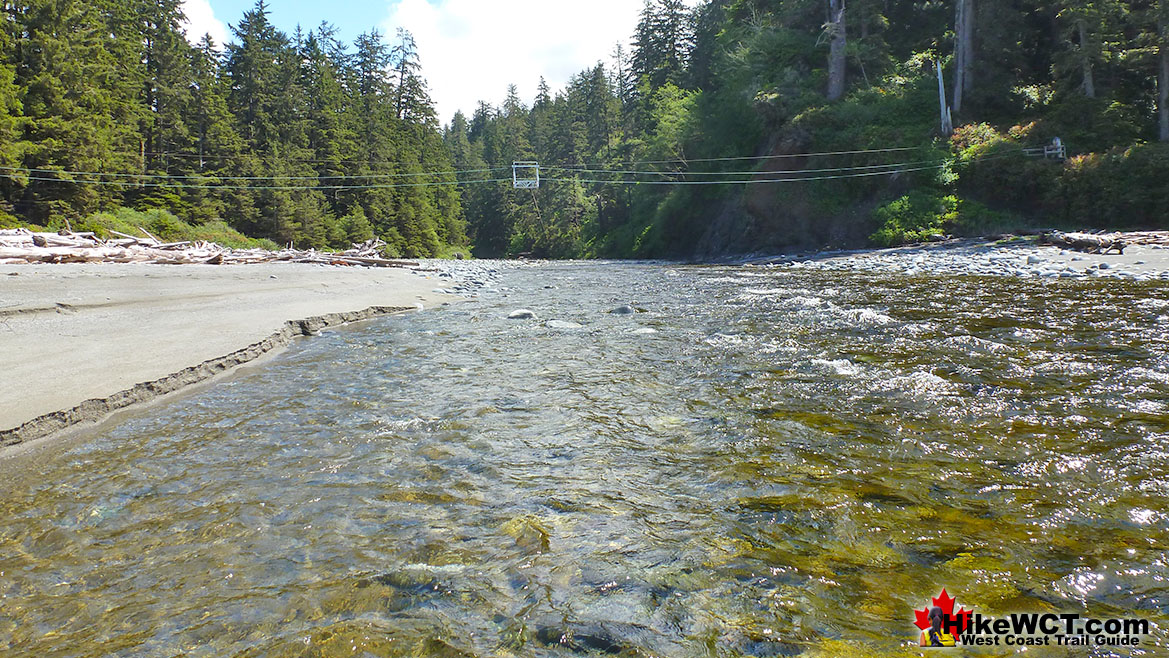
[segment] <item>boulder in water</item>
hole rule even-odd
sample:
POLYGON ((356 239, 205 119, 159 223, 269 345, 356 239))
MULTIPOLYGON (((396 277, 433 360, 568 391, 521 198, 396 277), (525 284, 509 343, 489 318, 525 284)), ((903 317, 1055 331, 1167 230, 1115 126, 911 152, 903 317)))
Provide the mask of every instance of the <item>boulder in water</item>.
POLYGON ((543 553, 549 551, 549 532, 536 517, 529 515, 511 519, 503 525, 503 531, 514 539, 517 545, 529 551, 543 553))
POLYGON ((520 320, 537 319, 536 315, 532 310, 526 309, 518 309, 508 314, 508 319, 515 320, 520 320))
POLYGON ((565 623, 557 620, 548 619, 534 621, 536 641, 546 646, 564 648, 578 654, 590 654, 629 655, 634 653, 639 640, 643 639, 650 632, 648 628, 639 624, 613 621, 573 621, 565 623))

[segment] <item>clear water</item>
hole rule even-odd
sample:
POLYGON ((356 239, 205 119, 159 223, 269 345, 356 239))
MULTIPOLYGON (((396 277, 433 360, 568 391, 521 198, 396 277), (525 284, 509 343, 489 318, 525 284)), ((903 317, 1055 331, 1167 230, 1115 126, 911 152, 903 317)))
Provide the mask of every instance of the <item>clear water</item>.
MULTIPOLYGON (((912 615, 943 587, 977 612, 1076 611, 1102 617, 1133 614, 1153 620, 1154 632, 1133 655, 1169 654, 1169 288, 1162 284, 957 277, 933 278, 739 268, 567 263, 509 272, 504 292, 448 309, 386 319, 308 339, 264 365, 0 474, 0 654, 16 656, 551 656, 602 654, 636 656, 917 655, 912 615), (550 330, 543 322, 506 320, 520 306, 584 328, 550 330), (628 301, 645 312, 621 316, 605 312, 628 301)), ((1108 650, 1051 650, 1031 655, 1107 655, 1108 650)))

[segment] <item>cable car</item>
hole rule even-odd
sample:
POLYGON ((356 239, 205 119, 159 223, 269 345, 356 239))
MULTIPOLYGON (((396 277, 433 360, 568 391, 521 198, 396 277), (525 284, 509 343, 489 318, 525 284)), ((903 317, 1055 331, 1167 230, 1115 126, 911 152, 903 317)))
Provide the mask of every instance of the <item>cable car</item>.
POLYGON ((540 186, 539 163, 535 161, 517 161, 513 163, 513 187, 516 189, 538 189, 540 186))

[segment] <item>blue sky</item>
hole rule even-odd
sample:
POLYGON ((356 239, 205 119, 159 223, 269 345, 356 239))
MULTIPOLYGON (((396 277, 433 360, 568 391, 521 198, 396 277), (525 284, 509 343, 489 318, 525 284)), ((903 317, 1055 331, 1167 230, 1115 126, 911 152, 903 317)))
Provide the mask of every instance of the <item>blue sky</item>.
MULTIPOLYGON (((340 28, 340 37, 350 43, 359 34, 373 27, 380 27, 380 23, 387 17, 389 4, 388 0, 344 0, 340 2, 327 3, 298 0, 268 0, 270 19, 285 32, 292 33, 298 24, 308 29, 316 27, 324 19, 340 28)), ((224 24, 233 25, 242 17, 243 13, 256 5, 255 0, 210 0, 209 4, 216 18, 224 24)))
MULTIPOLYGON (((636 23, 642 0, 344 0, 328 3, 299 0, 269 0, 270 19, 281 29, 290 33, 298 24, 311 29, 325 19, 337 27, 341 38, 351 43, 355 36, 374 27, 392 37, 399 26, 411 30, 418 44, 422 67, 441 121, 448 122, 456 110, 472 113, 480 99, 497 106, 505 98, 507 85, 515 83, 526 102, 533 100, 540 76, 544 76, 553 89, 560 89, 572 75, 601 61, 608 62, 618 40, 627 43, 636 23)), ((188 19, 188 38, 195 42, 208 31, 220 42, 229 35, 228 26, 237 23, 245 11, 255 6, 254 0, 183 0, 188 19)), ((687 0, 691 6, 701 0, 687 0)))

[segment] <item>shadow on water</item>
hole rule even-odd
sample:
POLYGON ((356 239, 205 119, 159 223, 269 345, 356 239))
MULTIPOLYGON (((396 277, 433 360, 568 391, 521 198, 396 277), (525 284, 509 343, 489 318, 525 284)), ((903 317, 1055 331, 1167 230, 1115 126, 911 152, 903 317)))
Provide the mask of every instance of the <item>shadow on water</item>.
POLYGON ((479 302, 330 332, 298 345, 263 368, 157 408, 37 460, 0 502, 0 652, 14 655, 125 656, 780 656, 915 655, 913 614, 943 587, 979 612, 1076 611, 1103 617, 1139 613, 1157 628, 1132 655, 1164 654, 1169 603, 1169 291, 1164 285, 889 276, 744 267, 566 264, 516 270, 479 302), (506 320, 516 308, 532 308, 540 320, 506 320), (607 313, 629 303, 637 313, 607 313))

